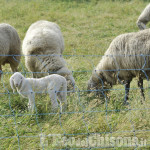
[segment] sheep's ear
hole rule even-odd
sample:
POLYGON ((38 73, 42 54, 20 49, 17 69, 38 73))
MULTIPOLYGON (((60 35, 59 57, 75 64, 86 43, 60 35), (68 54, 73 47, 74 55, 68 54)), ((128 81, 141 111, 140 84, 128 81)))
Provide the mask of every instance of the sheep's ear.
POLYGON ((13 94, 15 92, 15 88, 13 78, 11 76, 10 81, 10 85, 13 90, 13 94))

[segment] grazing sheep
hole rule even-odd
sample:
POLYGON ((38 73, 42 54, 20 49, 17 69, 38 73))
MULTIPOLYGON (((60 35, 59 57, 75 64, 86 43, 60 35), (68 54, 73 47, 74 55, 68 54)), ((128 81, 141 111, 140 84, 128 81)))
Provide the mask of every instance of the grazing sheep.
POLYGON ((8 24, 4 23, 3 23, 1 24, 0 25, 0 77, 1 79, 2 69, 2 65, 4 65, 8 63, 8 65, 9 63, 12 71, 12 72, 16 72, 17 70, 17 68, 19 64, 21 56, 20 57, 21 51, 21 42, 17 32, 15 29, 15 28, 8 24), (19 55, 17 56, 9 56, 11 55, 19 55))
POLYGON ((103 95, 109 91, 104 90, 110 88, 118 83, 121 83, 125 85, 125 99, 124 103, 127 104, 128 97, 129 93, 130 83, 134 77, 138 77, 139 81, 138 82, 138 86, 141 90, 141 94, 144 99, 143 83, 143 79, 147 79, 148 80, 149 75, 150 77, 150 72, 148 68, 150 68, 150 56, 146 56, 150 54, 150 29, 146 29, 138 32, 129 33, 120 35, 113 40, 102 58, 97 66, 93 72, 91 77, 89 81, 88 82, 88 90, 94 89, 95 90, 99 90, 99 93, 103 95))
POLYGON ((150 3, 149 6, 148 4, 144 10, 143 10, 137 21, 137 26, 138 26, 140 30, 142 30, 146 29, 146 25, 150 20, 150 3))
POLYGON ((49 74, 56 73, 54 74, 59 74, 63 76, 67 79, 68 85, 69 86, 74 88, 75 82, 75 81, 72 75, 71 70, 70 72, 66 66, 66 63, 62 55, 62 53, 64 49, 64 40, 59 27, 58 25, 52 22, 45 21, 41 20, 34 23, 30 26, 23 41, 23 47, 22 45, 23 53, 25 56, 25 64, 29 71, 33 72, 33 77, 40 77, 45 75, 44 72, 49 72, 49 74), (40 73, 34 73, 36 72, 42 72, 40 73))
POLYGON ((61 110, 61 111, 65 109, 67 104, 66 98, 67 94, 67 82, 65 78, 64 77, 57 74, 49 75, 45 77, 36 79, 34 78, 25 78, 21 73, 17 72, 11 76, 10 81, 11 88, 13 89, 13 93, 17 88, 17 92, 24 97, 28 98, 29 100, 28 107, 31 112, 35 111, 34 110, 35 102, 35 93, 43 92, 47 92, 48 93, 51 100, 52 106, 52 110, 55 111, 57 110, 58 106, 57 97, 60 102, 61 110))

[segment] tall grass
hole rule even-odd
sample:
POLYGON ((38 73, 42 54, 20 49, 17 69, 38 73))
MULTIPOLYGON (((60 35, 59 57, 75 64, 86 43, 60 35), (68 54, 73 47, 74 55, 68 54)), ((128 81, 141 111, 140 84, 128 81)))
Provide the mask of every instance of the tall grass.
MULTIPOLYGON (((8 65, 2 68, 4 73, 0 85, 0 149, 4 150, 6 149, 15 150, 20 148, 21 150, 42 149, 41 141, 39 136, 41 133, 45 135, 56 134, 65 134, 69 139, 69 135, 77 138, 83 139, 93 133, 98 133, 102 136, 127 137, 134 137, 146 139, 148 144, 150 144, 150 138, 149 134, 150 126, 149 110, 150 106, 149 99, 149 81, 144 82, 146 101, 141 105, 140 100, 141 96, 136 84, 137 84, 136 78, 132 83, 130 95, 129 99, 130 105, 126 106, 122 105, 124 97, 124 86, 120 85, 114 86, 109 95, 109 101, 105 102, 92 94, 88 94, 86 91, 87 82, 93 69, 97 64, 108 47, 113 38, 120 34, 130 32, 135 32, 139 30, 136 25, 136 21, 139 15, 148 3, 148 1, 132 0, 106 0, 80 0, 76 1, 68 0, 63 1, 59 0, 52 1, 52 0, 0 0, 0 14, 1 22, 5 22, 10 24, 16 28, 22 41, 28 28, 32 23, 38 20, 48 20, 57 23, 61 28, 65 41, 65 49, 64 53, 69 69, 74 71, 73 74, 75 78, 77 87, 75 93, 69 94, 67 98, 68 102, 68 108, 66 113, 51 114, 51 104, 48 95, 44 94, 40 95, 36 95, 36 101, 37 113, 41 115, 29 115, 27 108, 27 104, 28 100, 20 97, 17 93, 13 94, 9 84, 9 80, 11 73, 8 65), (80 55, 85 55, 84 57, 80 55)), ((65 145, 57 147, 53 145, 52 137, 46 136, 43 145, 45 149, 67 149, 65 145)), ((27 71, 24 64, 24 58, 23 56, 19 67, 19 71, 30 77, 32 75, 26 73, 27 71)), ((149 149, 149 146, 145 147, 141 149, 149 149)), ((114 149, 128 149, 126 148, 116 148, 114 149)), ((71 147, 76 148, 76 144, 71 147)), ((134 149, 136 146, 130 148, 134 149)))

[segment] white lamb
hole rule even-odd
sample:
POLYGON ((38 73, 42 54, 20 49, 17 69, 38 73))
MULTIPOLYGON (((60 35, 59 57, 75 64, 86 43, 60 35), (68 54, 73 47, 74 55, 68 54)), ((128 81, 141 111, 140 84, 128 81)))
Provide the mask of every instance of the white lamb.
POLYGON ((28 105, 29 111, 33 112, 34 111, 35 103, 35 93, 43 92, 47 92, 48 93, 51 100, 52 106, 52 110, 56 112, 58 108, 58 104, 57 97, 60 102, 61 110, 61 111, 65 109, 67 104, 66 95, 67 97, 67 83, 66 79, 62 76, 55 74, 46 76, 46 77, 36 79, 34 78, 25 78, 21 73, 17 72, 11 76, 10 81, 11 89, 12 87, 14 93, 16 88, 17 90, 17 92, 24 97, 29 99, 29 101, 28 105))

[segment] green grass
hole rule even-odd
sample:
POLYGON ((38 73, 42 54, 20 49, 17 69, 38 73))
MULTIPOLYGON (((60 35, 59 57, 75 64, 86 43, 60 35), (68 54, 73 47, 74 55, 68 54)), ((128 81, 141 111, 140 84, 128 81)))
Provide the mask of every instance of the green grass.
MULTIPOLYGON (((150 138, 149 134, 150 126, 150 118, 149 116, 150 110, 145 108, 150 108, 150 92, 148 88, 145 90, 146 100, 141 106, 140 100, 141 96, 139 90, 137 89, 137 83, 136 79, 132 82, 129 100, 131 106, 126 106, 122 105, 124 97, 124 85, 118 85, 113 87, 109 94, 109 100, 107 105, 99 98, 86 92, 87 82, 91 75, 91 72, 98 63, 102 56, 88 56, 91 55, 103 55, 112 40, 119 34, 139 31, 136 25, 136 21, 141 12, 148 3, 148 1, 134 0, 62 0, 54 0, 0 0, 0 14, 1 22, 5 22, 10 24, 16 28, 22 41, 29 26, 34 22, 41 19, 56 22, 61 28, 65 41, 65 48, 64 55, 75 55, 70 57, 64 56, 70 70, 75 70, 73 74, 78 88, 77 92, 69 94, 67 98, 68 102, 68 107, 67 112, 71 112, 70 113, 45 115, 28 115, 27 106, 28 100, 21 97, 17 93, 13 94, 9 84, 10 73, 4 74, 4 75, 0 84, 0 116, 0 142, 0 150, 15 150, 19 148, 22 150, 33 150, 42 149, 40 142, 41 129, 44 135, 57 134, 71 134, 76 140, 79 138, 83 140, 87 137, 84 133, 102 133, 101 136, 128 137, 136 136, 139 140, 142 138, 147 140, 147 144, 150 144, 150 138), (84 58, 80 55, 89 55, 84 58), (2 94, 4 93, 8 93, 9 90, 11 94, 2 94), (117 111, 106 111, 108 110, 119 110, 117 111), (18 142, 18 135, 19 137, 19 145, 18 142)), ((48 95, 43 94, 41 95, 36 95, 36 99, 37 113, 51 113, 51 104, 48 95)), ((59 146, 55 146, 51 136, 46 136, 44 142, 44 149, 66 149, 65 145, 59 146)), ((24 59, 23 56, 18 70, 25 73, 27 70, 24 64, 24 59)), ((10 72, 9 65, 3 67, 3 72, 10 72)), ((149 83, 145 80, 144 87, 149 87, 149 83)), ((139 146, 137 149, 149 149, 149 146, 140 148, 139 146)), ((120 150, 125 150, 128 148, 114 148, 120 150)), ((78 147, 76 145, 72 145, 73 148, 78 147)), ((131 147, 129 149, 133 149, 136 147, 131 147)))

